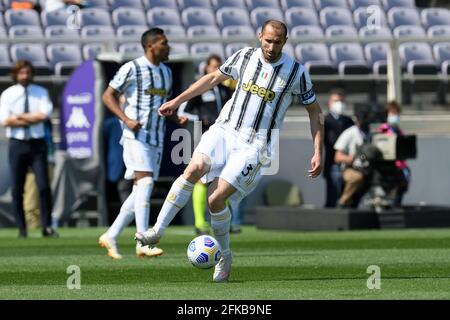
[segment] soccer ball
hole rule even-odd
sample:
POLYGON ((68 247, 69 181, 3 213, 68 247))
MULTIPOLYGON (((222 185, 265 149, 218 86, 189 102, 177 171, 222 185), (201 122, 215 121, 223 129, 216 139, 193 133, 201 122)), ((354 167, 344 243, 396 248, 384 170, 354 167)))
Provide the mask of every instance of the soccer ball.
POLYGON ((219 243, 214 237, 207 235, 202 235, 193 239, 190 243, 187 250, 187 255, 188 259, 195 267, 203 269, 211 268, 217 264, 221 256, 221 252, 222 250, 219 243))

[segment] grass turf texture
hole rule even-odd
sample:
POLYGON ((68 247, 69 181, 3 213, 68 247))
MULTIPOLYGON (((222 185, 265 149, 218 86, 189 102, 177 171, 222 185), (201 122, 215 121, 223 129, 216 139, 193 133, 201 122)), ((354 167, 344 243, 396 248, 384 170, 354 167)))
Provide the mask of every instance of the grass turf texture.
POLYGON ((242 234, 232 235, 232 246, 235 257, 230 282, 217 284, 212 282, 212 269, 204 270, 197 269, 190 265, 186 257, 187 245, 194 236, 192 227, 169 227, 160 245, 166 252, 161 258, 139 259, 134 254, 133 228, 127 228, 120 238, 120 249, 124 256, 124 260, 114 261, 106 255, 106 250, 100 248, 97 243, 98 236, 105 230, 100 228, 60 229, 61 239, 43 239, 38 231, 31 231, 28 239, 16 239, 17 231, 13 229, 0 229, 0 299, 331 299, 450 299, 450 229, 381 231, 325 232, 294 232, 264 231, 251 227, 245 227, 242 234), (67 267, 75 264, 81 268, 81 290, 69 290, 66 286, 68 276, 67 267), (381 290, 369 290, 366 285, 369 275, 366 271, 369 265, 378 265, 381 270, 381 290))

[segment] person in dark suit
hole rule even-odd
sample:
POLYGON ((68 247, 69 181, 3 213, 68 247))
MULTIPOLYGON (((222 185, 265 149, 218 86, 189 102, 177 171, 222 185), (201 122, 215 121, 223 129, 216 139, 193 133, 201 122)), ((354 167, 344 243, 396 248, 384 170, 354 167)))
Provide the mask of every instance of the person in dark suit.
POLYGON ((332 208, 336 207, 342 189, 343 183, 342 176, 339 164, 335 163, 334 158, 335 154, 334 145, 341 133, 348 128, 354 125, 354 123, 352 119, 344 114, 346 106, 345 101, 345 93, 341 90, 335 89, 330 92, 328 103, 329 113, 325 116, 324 131, 324 139, 325 155, 323 175, 326 181, 326 197, 325 208, 332 208))

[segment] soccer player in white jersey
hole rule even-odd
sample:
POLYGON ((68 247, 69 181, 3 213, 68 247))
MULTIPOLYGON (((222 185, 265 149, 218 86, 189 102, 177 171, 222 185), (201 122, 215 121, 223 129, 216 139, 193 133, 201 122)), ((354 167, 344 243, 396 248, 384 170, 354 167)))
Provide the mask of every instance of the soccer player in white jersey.
MULTIPOLYGON (((144 56, 128 62, 121 67, 103 94, 103 101, 108 109, 112 111, 123 123, 123 133, 121 141, 124 150, 123 157, 126 168, 125 178, 134 180, 133 190, 121 207, 119 214, 107 232, 100 237, 99 244, 108 249, 108 255, 115 259, 121 259, 122 257, 118 250, 117 238, 123 229, 135 218, 137 232, 142 232, 148 229, 150 212, 150 199, 154 183, 158 177, 162 155, 165 127, 165 118, 158 114, 158 108, 169 98, 172 87, 172 78, 171 69, 161 62, 168 59, 170 49, 165 35, 162 29, 153 28, 142 34, 141 43, 145 52, 144 56), (119 96, 125 96, 124 110, 120 107, 119 96)), ((156 247, 148 247, 136 244, 136 254, 140 257, 161 255, 163 251, 156 247)), ((186 118, 174 115, 174 120, 181 124, 185 122, 186 118)))
POLYGON ((180 104, 206 91, 230 77, 239 81, 231 99, 226 103, 214 125, 203 135, 185 171, 173 184, 162 208, 154 227, 143 233, 137 232, 134 238, 143 245, 153 245, 158 243, 168 225, 177 213, 187 202, 191 194, 193 186, 199 179, 210 183, 208 191, 208 204, 211 215, 211 224, 214 235, 222 247, 222 255, 214 270, 213 281, 220 282, 228 280, 231 270, 232 256, 229 243, 230 213, 224 201, 238 201, 250 193, 256 186, 261 177, 261 167, 271 158, 265 155, 272 153, 275 138, 271 138, 274 129, 279 129, 294 95, 298 96, 309 114, 314 150, 308 175, 312 178, 317 177, 321 171, 323 128, 323 115, 312 88, 310 77, 303 66, 281 51, 287 39, 287 29, 283 22, 272 20, 264 22, 259 37, 261 48, 244 48, 233 55, 215 72, 204 76, 178 96, 162 105, 159 111, 162 115, 168 116, 173 114, 180 104))

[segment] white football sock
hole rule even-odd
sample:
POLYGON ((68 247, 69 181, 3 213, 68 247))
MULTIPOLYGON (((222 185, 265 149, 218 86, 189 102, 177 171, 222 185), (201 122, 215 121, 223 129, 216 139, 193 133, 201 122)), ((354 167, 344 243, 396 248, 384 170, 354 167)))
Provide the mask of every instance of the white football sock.
POLYGON ((136 187, 134 184, 132 191, 125 201, 121 206, 119 214, 107 232, 109 238, 115 240, 116 240, 124 228, 132 222, 134 218, 134 201, 136 193, 136 187))
POLYGON ((167 196, 160 212, 158 216, 156 224, 153 228, 158 235, 161 236, 164 234, 165 230, 170 223, 179 211, 185 206, 189 199, 192 193, 194 185, 185 179, 180 175, 173 184, 167 196))
POLYGON ((212 226, 214 236, 217 240, 221 246, 222 250, 222 254, 228 254, 230 251, 230 230, 231 214, 227 205, 224 210, 216 213, 210 211, 211 217, 211 228, 212 226))
POLYGON ((136 226, 137 232, 143 232, 147 230, 149 225, 150 209, 150 199, 154 184, 152 177, 145 177, 138 180, 137 183, 136 194, 134 203, 134 207, 136 226))

